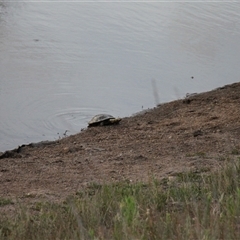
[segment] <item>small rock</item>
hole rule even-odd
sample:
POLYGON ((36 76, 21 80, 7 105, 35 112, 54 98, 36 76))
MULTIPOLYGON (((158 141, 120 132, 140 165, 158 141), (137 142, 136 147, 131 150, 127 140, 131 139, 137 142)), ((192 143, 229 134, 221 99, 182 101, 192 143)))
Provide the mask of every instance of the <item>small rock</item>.
POLYGON ((198 131, 193 132, 193 136, 195 137, 203 135, 203 132, 200 130, 196 130, 198 131))
POLYGON ((63 150, 64 153, 68 153, 70 150, 70 148, 68 147, 64 147, 63 150))

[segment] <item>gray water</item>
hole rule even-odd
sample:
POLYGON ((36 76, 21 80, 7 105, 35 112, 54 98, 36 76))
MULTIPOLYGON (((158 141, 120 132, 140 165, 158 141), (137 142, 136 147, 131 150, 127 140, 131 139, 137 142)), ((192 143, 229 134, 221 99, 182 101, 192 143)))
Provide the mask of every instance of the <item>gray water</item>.
POLYGON ((45 140, 53 140, 64 136, 65 131, 69 135, 79 132, 96 113, 108 113, 118 117, 129 116, 144 109, 151 108, 157 104, 184 97, 186 93, 201 92, 210 90, 231 83, 239 81, 240 69, 238 65, 240 61, 240 4, 228 2, 224 3, 205 2, 163 2, 159 3, 127 2, 65 2, 9 1, 0 1, 0 151, 11 149, 23 144, 45 140))

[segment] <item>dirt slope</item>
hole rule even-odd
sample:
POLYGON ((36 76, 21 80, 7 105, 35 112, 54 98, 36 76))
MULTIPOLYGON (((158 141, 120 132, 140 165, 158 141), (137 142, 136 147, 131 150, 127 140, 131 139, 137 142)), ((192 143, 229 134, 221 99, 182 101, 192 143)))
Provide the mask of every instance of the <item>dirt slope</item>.
POLYGON ((227 157, 238 157, 240 150, 240 83, 235 83, 218 89, 161 105, 153 109, 139 115, 123 119, 119 125, 95 127, 84 130, 78 134, 53 142, 46 142, 25 146, 0 154, 0 197, 7 198, 17 198, 27 202, 29 197, 38 198, 43 198, 56 201, 62 200, 68 195, 76 192, 91 182, 103 183, 122 180, 137 181, 148 181, 153 175, 158 179, 171 176, 184 171, 209 171, 218 168, 227 157))

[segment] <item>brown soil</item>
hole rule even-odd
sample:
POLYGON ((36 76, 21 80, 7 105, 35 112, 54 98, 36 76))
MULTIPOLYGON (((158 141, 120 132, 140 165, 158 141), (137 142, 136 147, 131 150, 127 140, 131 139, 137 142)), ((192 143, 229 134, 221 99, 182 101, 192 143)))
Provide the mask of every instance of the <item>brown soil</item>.
POLYGON ((124 180, 133 181, 148 181, 153 176, 157 179, 173 176, 181 172, 190 171, 201 172, 214 170, 221 166, 226 158, 238 157, 240 150, 240 82, 208 92, 199 94, 183 99, 160 105, 155 108, 132 117, 123 118, 119 125, 93 127, 86 129, 75 135, 67 137, 55 142, 44 142, 36 144, 24 145, 14 150, 0 154, 0 198, 6 198, 17 199, 24 202, 34 199, 44 199, 56 201, 63 200, 67 196, 75 193, 90 183, 104 183, 124 180))

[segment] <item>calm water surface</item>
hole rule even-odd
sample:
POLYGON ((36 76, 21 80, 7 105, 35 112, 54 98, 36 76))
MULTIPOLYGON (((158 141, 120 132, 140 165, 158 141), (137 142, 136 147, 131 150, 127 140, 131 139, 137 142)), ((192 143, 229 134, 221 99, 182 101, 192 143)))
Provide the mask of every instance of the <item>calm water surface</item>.
POLYGON ((199 3, 181 3, 171 2, 166 3, 72 2, 64 2, 0 1, 0 151, 14 148, 21 144, 46 140, 53 140, 64 136, 66 129, 68 135, 76 133, 86 126, 92 116, 99 113, 108 113, 121 117, 127 116, 147 108, 151 108, 160 103, 183 97, 187 93, 200 92, 210 90, 226 84, 239 81, 240 71, 239 65, 240 55, 240 3, 199 3))

